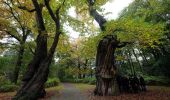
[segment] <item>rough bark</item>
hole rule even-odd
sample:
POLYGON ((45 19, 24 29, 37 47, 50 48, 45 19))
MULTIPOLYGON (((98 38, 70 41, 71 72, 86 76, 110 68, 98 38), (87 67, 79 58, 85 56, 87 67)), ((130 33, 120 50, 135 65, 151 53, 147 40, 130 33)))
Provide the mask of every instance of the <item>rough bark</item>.
POLYGON ((61 34, 60 29, 60 24, 59 13, 61 6, 56 10, 56 14, 55 16, 49 5, 49 1, 48 0, 44 0, 46 7, 49 13, 53 20, 54 20, 55 24, 56 31, 53 43, 47 55, 47 35, 45 29, 43 20, 42 15, 42 9, 38 3, 37 0, 32 0, 33 3, 37 14, 37 23, 39 31, 39 34, 37 38, 37 45, 35 55, 33 59, 29 65, 28 71, 26 74, 26 78, 22 81, 25 81, 23 85, 19 91, 17 93, 14 99, 15 100, 36 100, 40 97, 43 92, 44 95, 44 85, 47 80, 49 72, 49 67, 51 63, 54 53, 58 43, 60 34, 61 34))
MULTIPOLYGON (((116 78, 116 67, 114 63, 115 61, 114 55, 116 48, 120 48, 125 46, 128 43, 124 42, 120 43, 121 42, 117 40, 117 36, 115 35, 114 34, 115 29, 113 32, 113 35, 109 35, 105 37, 99 42, 97 50, 96 61, 96 88, 94 92, 95 95, 108 95, 108 89, 111 88, 111 95, 115 95, 119 94, 118 84, 116 78)), ((105 24, 107 21, 104 17, 99 14, 93 6, 95 2, 95 0, 87 0, 89 8, 90 15, 97 21, 99 25, 101 30, 104 31, 105 31, 105 24)))
MULTIPOLYGON (((43 61, 46 56, 47 58, 47 33, 45 28, 43 19, 42 14, 42 8, 40 4, 37 4, 39 3, 35 0, 32 0, 33 3, 36 10, 36 18, 38 30, 38 35, 36 41, 36 45, 35 54, 33 58, 29 64, 28 65, 27 70, 22 81, 23 81, 23 83, 16 96, 16 97, 20 97, 22 93, 22 91, 26 91, 23 89, 26 87, 33 77, 37 72, 41 62, 43 61)), ((37 97, 44 97, 45 93, 45 90, 43 86, 40 91, 39 89, 39 94, 37 94, 37 97)))
POLYGON ((109 37, 104 37, 99 43, 97 50, 96 63, 96 85, 95 94, 98 95, 108 95, 108 89, 110 85, 114 85, 115 84, 111 84, 115 77, 116 73, 116 66, 114 64, 115 59, 114 57, 114 53, 117 46, 117 43, 114 37, 112 36, 107 36, 109 37))
POLYGON ((54 40, 53 44, 46 58, 41 62, 39 67, 37 73, 34 74, 33 78, 31 78, 31 80, 22 88, 23 89, 19 91, 15 97, 15 100, 37 100, 39 97, 39 95, 44 87, 44 85, 47 80, 49 71, 49 67, 51 63, 53 55, 55 51, 55 49, 58 43, 60 33, 57 33, 54 40))

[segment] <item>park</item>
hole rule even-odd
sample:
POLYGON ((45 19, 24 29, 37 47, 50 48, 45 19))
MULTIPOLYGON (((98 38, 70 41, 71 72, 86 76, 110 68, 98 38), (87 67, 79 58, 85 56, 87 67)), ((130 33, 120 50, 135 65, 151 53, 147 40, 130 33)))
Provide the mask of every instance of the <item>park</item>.
POLYGON ((0 0, 0 100, 170 100, 170 32, 170 0, 80 0, 0 0))

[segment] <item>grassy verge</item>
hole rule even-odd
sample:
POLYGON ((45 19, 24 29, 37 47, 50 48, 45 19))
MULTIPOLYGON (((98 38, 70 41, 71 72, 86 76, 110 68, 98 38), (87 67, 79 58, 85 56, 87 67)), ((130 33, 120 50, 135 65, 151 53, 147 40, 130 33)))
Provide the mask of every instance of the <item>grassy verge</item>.
POLYGON ((148 89, 151 90, 156 90, 163 91, 170 92, 170 87, 162 86, 148 86, 148 89))
POLYGON ((46 90, 47 92, 52 91, 60 91, 64 89, 63 85, 60 84, 60 85, 54 87, 46 88, 46 90))
POLYGON ((74 86, 78 89, 82 91, 85 91, 90 89, 94 89, 95 87, 95 85, 92 85, 80 83, 75 83, 74 86))

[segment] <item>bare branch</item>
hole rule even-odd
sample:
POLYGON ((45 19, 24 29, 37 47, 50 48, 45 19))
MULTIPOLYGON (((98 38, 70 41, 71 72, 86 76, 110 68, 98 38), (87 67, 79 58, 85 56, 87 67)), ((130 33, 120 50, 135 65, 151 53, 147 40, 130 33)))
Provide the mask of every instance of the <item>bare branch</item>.
POLYGON ((117 46, 117 48, 121 48, 124 47, 128 44, 133 44, 130 42, 120 42, 117 46))

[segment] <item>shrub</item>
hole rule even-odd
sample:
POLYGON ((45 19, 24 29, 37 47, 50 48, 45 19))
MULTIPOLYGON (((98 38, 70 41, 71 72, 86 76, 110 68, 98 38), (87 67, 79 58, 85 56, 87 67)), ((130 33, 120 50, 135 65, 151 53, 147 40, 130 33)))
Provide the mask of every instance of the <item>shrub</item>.
POLYGON ((83 79, 76 79, 75 78, 74 83, 83 83, 83 79))
POLYGON ((0 86, 0 92, 12 92, 18 89, 18 86, 13 84, 8 84, 0 86))
POLYGON ((96 83, 96 79, 95 78, 91 78, 88 83, 88 84, 93 85, 97 84, 96 83))
POLYGON ((147 84, 150 85, 169 85, 170 81, 169 78, 161 76, 146 76, 144 77, 147 84))
POLYGON ((6 76, 0 76, 0 92, 12 92, 16 90, 17 90, 18 86, 12 83, 8 80, 4 77, 6 76))
POLYGON ((51 87, 58 86, 60 82, 58 78, 49 78, 45 84, 45 86, 46 88, 51 87))

